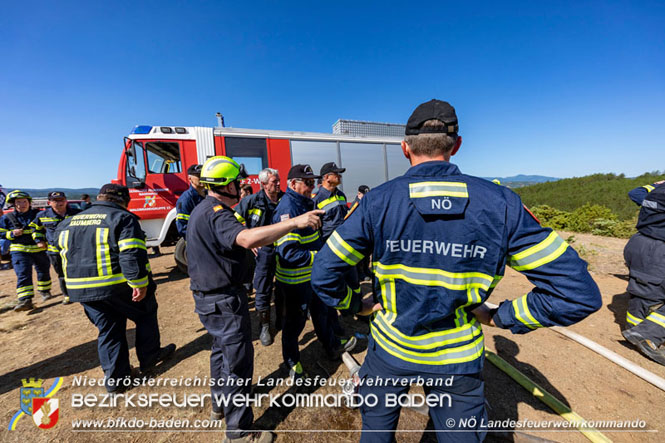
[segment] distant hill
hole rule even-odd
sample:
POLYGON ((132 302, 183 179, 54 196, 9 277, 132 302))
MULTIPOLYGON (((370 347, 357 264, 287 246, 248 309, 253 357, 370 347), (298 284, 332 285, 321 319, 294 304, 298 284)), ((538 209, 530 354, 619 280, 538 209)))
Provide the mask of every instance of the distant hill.
POLYGON ((522 197, 523 202, 529 207, 546 205, 559 210, 571 212, 585 204, 600 205, 610 209, 621 220, 628 220, 636 216, 640 208, 628 198, 627 193, 634 188, 665 179, 665 173, 655 171, 637 177, 629 178, 621 174, 595 174, 587 176, 563 179, 552 182, 534 184, 514 190, 522 197))
POLYGON ((484 177, 485 179, 490 180, 498 179, 502 185, 512 188, 517 188, 531 185, 535 183, 539 183, 550 182, 560 180, 560 178, 536 175, 531 175, 517 174, 519 175, 508 177, 484 177))
POLYGON ((43 188, 39 189, 19 188, 8 186, 3 186, 4 193, 7 193, 15 189, 20 189, 28 193, 33 198, 47 198, 48 194, 53 191, 61 191, 65 193, 68 199, 75 200, 79 200, 82 194, 89 194, 94 201, 100 188, 43 188))

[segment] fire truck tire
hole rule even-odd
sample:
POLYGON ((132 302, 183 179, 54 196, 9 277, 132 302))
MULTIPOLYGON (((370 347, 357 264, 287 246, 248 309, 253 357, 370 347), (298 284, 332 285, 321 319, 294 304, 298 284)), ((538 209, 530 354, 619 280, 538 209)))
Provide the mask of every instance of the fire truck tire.
POLYGON ((188 268, 186 252, 186 242, 184 238, 180 238, 176 244, 174 254, 174 256, 178 269, 185 274, 188 274, 188 268))

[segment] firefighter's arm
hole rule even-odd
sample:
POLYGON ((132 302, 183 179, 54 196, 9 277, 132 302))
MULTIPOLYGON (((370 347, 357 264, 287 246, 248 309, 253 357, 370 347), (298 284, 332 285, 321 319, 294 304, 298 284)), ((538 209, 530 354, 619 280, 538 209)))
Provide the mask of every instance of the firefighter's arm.
POLYGON ((44 227, 39 214, 35 218, 28 226, 33 229, 32 237, 35 242, 39 246, 46 247, 45 240, 46 242, 46 237, 44 231, 44 227))
POLYGON ((1 236, 9 240, 13 240, 13 237, 11 231, 8 226, 7 221, 5 216, 1 217, 0 218, 0 236, 1 236))
POLYGON ((176 204, 176 227, 179 235, 185 238, 186 234, 187 225, 192 211, 194 207, 192 200, 187 198, 183 199, 181 197, 176 204))
POLYGON ((149 283, 149 272, 150 268, 145 241, 145 237, 138 221, 132 216, 126 216, 120 221, 117 232, 119 256, 119 262, 121 269, 123 275, 127 281, 128 285, 134 289, 147 287, 149 283))
POLYGON ((249 203, 252 198, 246 197, 239 202, 233 209, 235 213, 234 215, 239 222, 246 225, 246 221, 249 217, 248 210, 249 212, 249 203))
POLYGON ((367 315, 376 310, 380 310, 381 306, 370 302, 362 302, 360 293, 354 293, 346 284, 346 276, 366 255, 371 254, 372 243, 369 214, 367 203, 364 198, 355 212, 332 234, 314 260, 311 284, 314 291, 324 303, 337 309, 347 309, 354 313, 367 315))
POLYGON ((499 328, 509 329, 514 333, 525 333, 541 327, 566 326, 576 323, 599 309, 602 304, 600 291, 587 270, 587 263, 580 258, 574 249, 567 244, 558 234, 550 229, 542 228, 523 206, 518 196, 510 191, 506 191, 510 193, 508 204, 508 229, 507 258, 509 266, 525 275, 536 286, 528 293, 511 301, 504 301, 493 316, 493 320, 499 328))

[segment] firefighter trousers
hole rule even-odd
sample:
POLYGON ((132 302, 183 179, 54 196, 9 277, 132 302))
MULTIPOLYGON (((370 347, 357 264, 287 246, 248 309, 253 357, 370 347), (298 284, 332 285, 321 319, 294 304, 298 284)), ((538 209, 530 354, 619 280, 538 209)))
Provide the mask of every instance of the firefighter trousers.
POLYGON ((265 246, 258 249, 256 260, 256 265, 254 273, 253 285, 256 292, 255 299, 255 307, 257 311, 264 311, 270 309, 271 297, 276 264, 275 259, 275 252, 273 247, 269 246, 265 246))
POLYGON ((147 295, 139 302, 133 302, 131 298, 131 291, 125 291, 102 300, 86 302, 81 302, 87 317, 98 329, 99 333, 97 340, 99 359, 107 380, 106 389, 110 392, 117 391, 122 385, 118 386, 119 381, 128 378, 131 374, 131 370, 126 332, 127 318, 135 323, 135 344, 137 356, 143 370, 160 354, 160 336, 157 317, 157 304, 155 296, 155 286, 153 282, 148 288, 147 295))
POLYGON ((230 439, 243 437, 251 427, 253 420, 253 412, 251 406, 245 404, 238 406, 233 403, 233 397, 240 396, 247 399, 250 394, 254 363, 254 351, 251 340, 251 327, 247 297, 241 287, 221 293, 194 293, 196 309, 201 322, 213 339, 210 361, 211 379, 218 381, 211 386, 212 404, 213 411, 218 412, 223 411, 226 423, 226 436, 230 439))
POLYGON ((656 347, 660 346, 661 344, 665 343, 665 305, 661 300, 660 302, 639 297, 630 294, 631 298, 630 297, 627 314, 627 326, 637 333, 653 342, 656 347))
POLYGON ((37 290, 40 292, 48 292, 51 288, 50 269, 49 260, 45 251, 35 252, 25 252, 13 251, 11 254, 12 262, 17 278, 17 294, 19 301, 34 297, 34 288, 32 276, 32 267, 35 267, 37 275, 37 290))
POLYGON ((399 401, 408 398, 409 384, 424 380, 424 395, 432 402, 428 413, 434 425, 438 442, 468 442, 483 441, 487 432, 480 425, 487 422, 487 413, 485 408, 484 383, 481 374, 451 375, 419 373, 408 372, 388 365, 375 355, 371 348, 374 344, 371 340, 368 352, 359 374, 364 382, 369 379, 382 381, 375 383, 362 383, 359 388, 359 395, 364 401, 360 407, 362 418, 362 427, 361 442, 393 442, 395 430, 398 424, 401 408, 399 401), (372 406, 374 398, 378 404, 372 406), (402 382, 405 378, 409 382, 402 382), (390 432, 376 432, 385 430, 390 432))
POLYGON ((68 295, 62 265, 62 259, 59 254, 48 254, 48 258, 55 271, 58 276, 59 283, 63 296, 67 297, 68 295))

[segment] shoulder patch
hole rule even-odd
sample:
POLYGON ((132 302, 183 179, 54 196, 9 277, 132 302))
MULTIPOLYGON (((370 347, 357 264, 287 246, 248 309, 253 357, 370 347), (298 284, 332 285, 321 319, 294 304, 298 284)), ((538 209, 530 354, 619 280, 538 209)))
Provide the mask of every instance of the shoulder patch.
POLYGON ((288 214, 284 214, 280 216, 280 221, 284 221, 289 219, 290 217, 290 215, 288 214))
POLYGON ((213 209, 216 213, 217 212, 223 209, 222 205, 216 205, 218 206, 214 206, 213 209))

